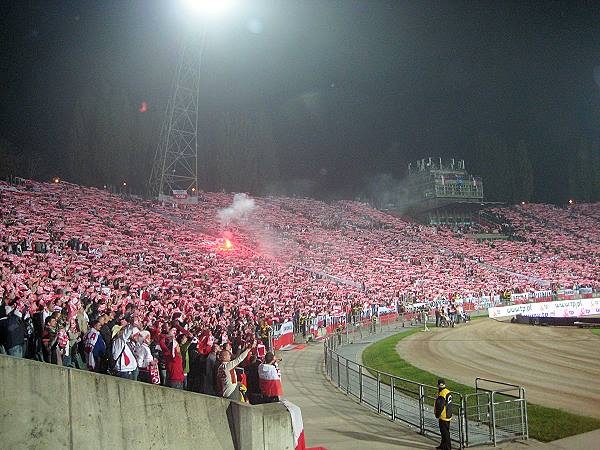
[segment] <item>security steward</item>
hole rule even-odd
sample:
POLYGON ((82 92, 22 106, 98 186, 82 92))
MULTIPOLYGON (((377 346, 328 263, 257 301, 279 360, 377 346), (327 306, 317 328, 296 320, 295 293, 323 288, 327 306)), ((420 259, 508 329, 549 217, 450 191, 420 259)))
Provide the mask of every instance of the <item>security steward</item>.
POLYGON ((435 449, 442 450, 451 450, 450 427, 450 423, 452 415, 452 395, 445 385, 445 380, 439 378, 438 383, 438 395, 435 402, 434 411, 435 416, 439 421, 439 426, 441 437, 441 444, 435 449))
POLYGON ((272 333, 272 328, 263 318, 259 323, 259 332, 260 338, 267 351, 273 351, 270 347, 270 337, 272 333))
POLYGON ((336 332, 338 339, 338 345, 340 345, 341 347, 342 341, 342 335, 344 328, 341 323, 336 327, 336 332))

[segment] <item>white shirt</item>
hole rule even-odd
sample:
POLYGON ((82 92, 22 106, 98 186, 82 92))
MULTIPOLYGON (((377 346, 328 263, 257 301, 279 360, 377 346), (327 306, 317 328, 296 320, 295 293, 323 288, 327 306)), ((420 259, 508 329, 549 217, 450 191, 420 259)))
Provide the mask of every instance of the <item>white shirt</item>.
POLYGON ((112 355, 115 360, 118 358, 115 365, 115 370, 122 372, 133 372, 137 367, 137 361, 133 352, 127 343, 133 331, 133 326, 129 324, 126 326, 119 332, 112 345, 112 355))
POLYGON ((148 368, 151 363, 154 359, 151 353, 149 346, 145 343, 142 344, 135 348, 135 354, 137 362, 139 368, 148 368))

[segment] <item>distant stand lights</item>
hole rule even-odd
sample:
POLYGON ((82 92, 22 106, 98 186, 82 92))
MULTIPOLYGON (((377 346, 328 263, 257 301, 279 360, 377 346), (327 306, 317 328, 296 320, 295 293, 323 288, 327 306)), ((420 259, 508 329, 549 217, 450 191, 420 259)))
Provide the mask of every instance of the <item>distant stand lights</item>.
POLYGON ((52 181, 53 181, 54 184, 58 184, 60 182, 60 178, 58 177, 54 177, 52 181))
POLYGON ((525 205, 526 203, 527 202, 523 201, 522 200, 521 205, 525 205))
POLYGON ((194 187, 192 187, 191 190, 192 193, 195 193, 196 192, 196 188, 194 187))
POLYGON ((569 205, 573 205, 575 203, 573 199, 569 199, 568 201, 569 205))

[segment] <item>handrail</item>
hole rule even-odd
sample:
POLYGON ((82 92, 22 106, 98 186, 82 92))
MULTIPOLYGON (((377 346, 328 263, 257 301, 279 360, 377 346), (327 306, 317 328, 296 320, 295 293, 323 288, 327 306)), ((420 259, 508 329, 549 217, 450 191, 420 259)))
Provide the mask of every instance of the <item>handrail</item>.
MULTIPOLYGON (((384 324, 360 323, 348 324, 344 330, 328 336, 324 340, 325 373, 329 381, 348 396, 353 396, 360 404, 364 404, 393 421, 401 421, 417 428, 420 434, 439 435, 437 421, 433 417, 433 404, 437 395, 438 387, 420 383, 366 366, 342 355, 336 350, 340 347, 354 342, 356 338, 360 340, 367 336, 383 332, 384 327, 389 329, 391 325, 399 325, 401 318, 384 324), (388 382, 384 382, 387 376, 388 382)), ((462 449, 472 444, 491 443, 495 444, 500 441, 519 439, 528 439, 527 403, 525 399, 525 389, 517 385, 479 377, 475 381, 476 392, 466 395, 452 390, 455 410, 451 428, 451 438, 462 449), (515 405, 511 410, 518 410, 519 414, 508 419, 502 415, 502 410, 511 404, 515 405), (495 390, 484 389, 479 386, 483 382, 507 387, 495 390), (483 435, 477 425, 484 424, 489 433, 488 441, 481 441, 483 435), (501 395, 512 399, 498 401, 495 395, 501 395), (469 398, 477 398, 477 405, 470 405, 469 398), (481 408, 487 408, 487 415, 481 416, 481 408), (518 421, 518 426, 514 423, 506 425, 506 420, 518 421), (505 393, 517 390, 518 396, 505 393), (476 416, 472 414, 474 407, 477 411, 476 416)))
MULTIPOLYGON (((398 376, 372 368, 339 354, 336 349, 341 346, 353 342, 354 338, 364 333, 369 335, 382 333, 384 327, 390 328, 391 325, 403 324, 400 320, 390 321, 385 324, 378 323, 376 327, 371 324, 350 324, 344 332, 327 336, 324 341, 325 370, 328 379, 347 395, 355 396, 360 404, 365 404, 394 421, 398 420, 417 427, 420 434, 440 435, 433 413, 433 403, 438 391, 437 387, 398 376), (403 383, 413 387, 409 390, 396 384, 403 383), (365 387, 373 389, 369 392, 365 391, 365 387), (358 383, 358 393, 354 390, 358 383), (353 367, 348 371, 350 363, 353 367), (386 376, 389 381, 384 383, 386 376)), ((465 439, 463 426, 462 411, 463 397, 461 393, 452 391, 454 398, 456 424, 451 431, 451 439, 458 443, 460 448, 464 448, 465 439)))
POLYGON ((521 386, 509 383, 492 380, 480 377, 476 377, 476 384, 478 380, 506 386, 508 386, 519 389, 521 386))

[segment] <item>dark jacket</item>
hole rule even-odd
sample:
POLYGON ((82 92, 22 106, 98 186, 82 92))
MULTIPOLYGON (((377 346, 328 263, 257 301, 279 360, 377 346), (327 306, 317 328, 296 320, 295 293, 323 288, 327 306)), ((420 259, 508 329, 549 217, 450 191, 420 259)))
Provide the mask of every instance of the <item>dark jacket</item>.
POLYGON ((258 368, 261 363, 261 361, 257 359, 257 360, 251 363, 244 367, 246 375, 247 391, 249 396, 259 395, 261 393, 259 381, 258 368))
POLYGON ((207 357, 206 362, 206 366, 203 393, 210 395, 216 395, 216 373, 218 366, 218 364, 215 353, 211 352, 207 357))
POLYGON ((112 342, 112 329, 117 323, 117 319, 112 319, 101 327, 100 332, 101 335, 107 348, 109 348, 112 342))
POLYGON ((198 351, 196 343, 192 343, 188 350, 189 362, 188 385, 188 389, 194 392, 202 392, 206 368, 206 356, 198 351))
POLYGON ((3 345, 6 350, 18 345, 23 345, 25 342, 25 331, 23 323, 18 317, 11 313, 6 317, 0 319, 0 345, 3 345))

